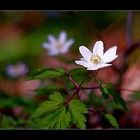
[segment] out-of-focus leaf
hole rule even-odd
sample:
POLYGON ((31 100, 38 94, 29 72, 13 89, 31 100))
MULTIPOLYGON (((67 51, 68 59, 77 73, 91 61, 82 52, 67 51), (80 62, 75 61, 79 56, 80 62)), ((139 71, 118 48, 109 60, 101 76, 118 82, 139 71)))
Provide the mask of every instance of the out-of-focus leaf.
POLYGON ((108 99, 109 97, 109 95, 103 92, 102 93, 102 97, 103 95, 104 99, 108 99))
POLYGON ((42 118, 38 118, 34 119, 31 119, 26 121, 27 126, 25 127, 30 128, 34 128, 32 129, 37 128, 42 128, 42 126, 40 122, 41 122, 42 118))
POLYGON ((0 107, 11 107, 9 108, 17 106, 24 106, 22 105, 27 106, 28 106, 28 108, 32 107, 30 108, 34 107, 34 104, 32 100, 31 101, 28 97, 24 97, 18 96, 20 97, 16 96, 10 96, 2 94, 0 94, 0 107))
POLYGON ((37 95, 48 95, 53 92, 56 91, 62 91, 63 89, 64 88, 60 86, 48 85, 47 86, 38 88, 36 91, 37 93, 37 95))
POLYGON ((102 92, 102 97, 103 95, 104 99, 108 99, 109 98, 109 94, 108 93, 107 88, 104 88, 100 87, 100 91, 102 92))
POLYGON ((104 82, 100 79, 96 79, 99 84, 102 85, 104 82))
POLYGON ((101 108, 99 107, 106 105, 104 104, 105 102, 104 98, 101 98, 101 97, 94 94, 90 94, 89 97, 89 103, 91 104, 96 108, 101 108))
POLYGON ((70 70, 70 74, 74 75, 77 74, 77 75, 82 74, 82 75, 85 74, 83 75, 87 74, 87 70, 83 68, 75 68, 70 70))
POLYGON ((56 94, 52 94, 50 97, 50 100, 48 101, 43 102, 36 110, 32 115, 31 119, 32 118, 36 118, 44 114, 45 113, 55 110, 56 110, 63 104, 64 100, 63 96, 59 93, 54 93, 56 94))
POLYGON ((70 112, 71 116, 71 117, 73 124, 76 124, 77 128, 86 128, 85 121, 86 123, 86 117, 82 114, 86 114, 88 110, 87 109, 85 105, 79 100, 72 100, 71 102, 70 100, 69 106, 68 104, 70 112))
POLYGON ((9 116, 4 115, 3 114, 2 119, 0 123, 0 127, 3 128, 16 128, 16 127, 18 124, 18 122, 11 117, 9 116))
POLYGON ((57 77, 65 74, 65 72, 63 68, 51 69, 53 68, 49 68, 47 69, 41 69, 31 74, 33 75, 28 79, 41 79, 52 78, 56 78, 57 77))
POLYGON ((114 128, 119 128, 119 125, 117 121, 114 117, 115 116, 113 116, 109 114, 104 114, 105 117, 110 123, 114 128))
POLYGON ((125 102, 117 92, 113 87, 111 83, 106 83, 107 87, 102 87, 102 91, 107 94, 110 94, 113 98, 115 102, 115 103, 119 103, 127 112, 128 110, 125 102))
POLYGON ((135 93, 130 95, 131 98, 135 100, 140 100, 140 91, 136 91, 135 93))

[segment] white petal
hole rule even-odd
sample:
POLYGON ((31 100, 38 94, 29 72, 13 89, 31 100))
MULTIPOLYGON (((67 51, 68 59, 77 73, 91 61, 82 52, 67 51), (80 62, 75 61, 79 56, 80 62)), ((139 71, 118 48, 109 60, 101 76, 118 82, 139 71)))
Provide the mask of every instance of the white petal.
POLYGON ((48 35, 48 39, 51 43, 55 43, 56 41, 55 37, 51 35, 48 35))
POLYGON ((85 59, 84 58, 80 58, 81 61, 85 61, 85 59))
POLYGON ((100 69, 98 67, 94 66, 92 67, 88 67, 87 70, 95 70, 100 69))
POLYGON ((51 45, 48 43, 44 43, 42 46, 42 47, 47 49, 51 48, 51 45))
POLYGON ((105 64, 106 63, 111 62, 112 61, 118 57, 118 55, 116 55, 117 46, 115 46, 111 48, 106 51, 102 58, 105 64))
POLYGON ((89 67, 89 64, 85 61, 75 61, 75 63, 81 65, 85 67, 89 67))
POLYGON ((59 36, 59 42, 61 43, 65 43, 66 39, 66 32, 62 31, 59 36))
POLYGON ((79 49, 79 50, 81 54, 84 58, 86 61, 90 62, 90 61, 92 54, 90 50, 84 46, 80 46, 79 49))
POLYGON ((104 68, 112 65, 113 64, 103 64, 98 68, 104 68))
POLYGON ((107 67, 113 65, 111 64, 104 64, 100 65, 94 65, 90 67, 87 68, 87 70, 98 70, 98 69, 107 67))
POLYGON ((48 55, 55 55, 59 54, 59 52, 58 48, 57 48, 54 46, 52 44, 50 48, 48 48, 48 55))
POLYGON ((53 56, 60 54, 57 52, 59 51, 50 51, 49 50, 48 55, 53 56))
POLYGON ((94 46, 93 49, 93 55, 98 55, 102 57, 103 55, 104 48, 103 43, 102 41, 97 41, 94 46))
POLYGON ((74 41, 75 40, 71 39, 64 45, 65 46, 61 48, 61 52, 64 53, 68 52, 69 49, 74 42, 74 41))

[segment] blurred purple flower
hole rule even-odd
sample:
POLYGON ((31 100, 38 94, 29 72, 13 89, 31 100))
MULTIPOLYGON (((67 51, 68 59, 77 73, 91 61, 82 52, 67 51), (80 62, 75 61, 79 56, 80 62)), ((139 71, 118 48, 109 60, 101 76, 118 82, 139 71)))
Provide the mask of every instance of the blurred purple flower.
POLYGON ((7 65, 6 69, 6 73, 11 77, 16 78, 22 76, 27 73, 29 69, 28 69, 26 65, 22 63, 17 63, 16 65, 12 65, 12 64, 7 65))
POLYGON ((67 35, 66 32, 62 31, 59 35, 58 39, 57 39, 53 36, 52 35, 48 35, 48 39, 49 41, 48 43, 44 43, 43 45, 43 49, 44 48, 48 50, 48 55, 54 56, 60 54, 66 53, 68 52, 70 47, 74 42, 74 41, 75 40, 71 39, 67 41, 66 40, 67 35))

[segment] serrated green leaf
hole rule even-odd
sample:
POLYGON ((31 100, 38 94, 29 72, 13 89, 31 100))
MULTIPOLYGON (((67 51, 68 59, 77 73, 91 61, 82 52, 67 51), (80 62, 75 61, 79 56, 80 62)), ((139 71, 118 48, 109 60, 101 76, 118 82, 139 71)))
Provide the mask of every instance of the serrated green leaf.
POLYGON ((31 119, 32 118, 35 118, 40 116, 44 114, 45 113, 55 110, 61 106, 59 105, 62 105, 64 100, 63 96, 59 93, 54 93, 56 94, 53 94, 50 96, 50 100, 52 101, 46 101, 41 104, 32 115, 31 119))
POLYGON ((64 106, 60 108, 56 111, 50 114, 46 117, 44 118, 42 123, 43 123, 46 128, 68 128, 69 126, 69 124, 70 118, 67 118, 66 108, 64 106))
POLYGON ((64 97, 60 94, 62 93, 56 92, 53 94, 52 94, 49 96, 50 100, 55 101, 60 103, 64 102, 64 97))
POLYGON ((46 101, 44 102, 36 109, 34 113, 33 113, 31 118, 36 118, 44 114, 45 113, 46 113, 50 111, 55 110, 57 109, 60 103, 59 102, 51 101, 46 101))
POLYGON ((84 104, 79 100, 73 100, 69 103, 70 105, 70 106, 76 110, 77 110, 82 113, 87 113, 87 109, 85 105, 86 104, 84 104))
POLYGON ((75 123, 78 129, 79 128, 86 128, 85 121, 86 123, 86 118, 83 114, 87 113, 88 110, 87 109, 85 105, 79 100, 73 100, 68 104, 69 110, 70 108, 71 119, 74 125, 75 123))
POLYGON ((104 114, 105 117, 110 123, 114 128, 119 128, 119 125, 117 121, 114 116, 113 116, 109 114, 104 114))

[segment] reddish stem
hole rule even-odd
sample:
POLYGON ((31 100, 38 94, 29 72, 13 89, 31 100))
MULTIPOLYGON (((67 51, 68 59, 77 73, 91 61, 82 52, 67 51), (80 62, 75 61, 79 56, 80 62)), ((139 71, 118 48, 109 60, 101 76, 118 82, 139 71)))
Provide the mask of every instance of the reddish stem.
POLYGON ((77 90, 79 88, 79 84, 73 79, 72 78, 69 74, 68 77, 69 79, 75 86, 77 90))
POLYGON ((71 97, 64 102, 64 105, 67 105, 78 92, 79 92, 80 88, 78 88, 72 95, 71 97))
POLYGON ((92 89, 97 89, 101 87, 99 86, 95 86, 97 87, 81 87, 81 90, 92 89))

